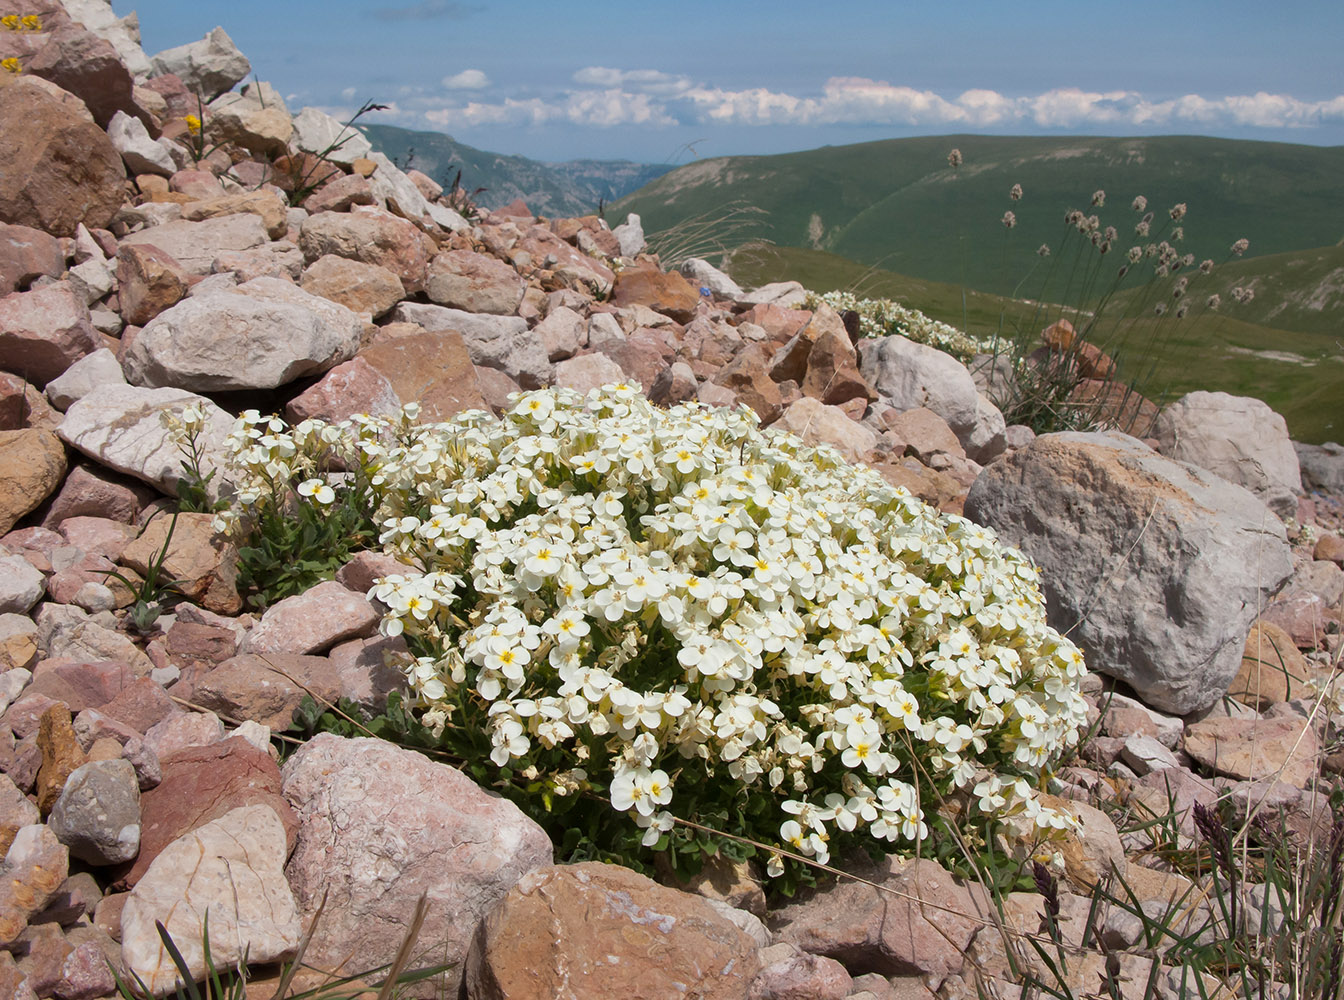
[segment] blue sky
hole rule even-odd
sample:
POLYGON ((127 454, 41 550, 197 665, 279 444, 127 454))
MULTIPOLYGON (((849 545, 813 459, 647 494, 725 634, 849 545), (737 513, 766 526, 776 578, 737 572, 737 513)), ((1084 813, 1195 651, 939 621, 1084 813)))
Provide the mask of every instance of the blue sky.
POLYGON ((470 0, 112 0, 118 15, 138 10, 146 53, 192 41, 221 24, 251 61, 257 75, 278 87, 293 111, 310 104, 342 117, 369 99, 392 107, 366 120, 446 133, 475 147, 550 161, 584 157, 676 163, 717 155, 779 152, 904 136, 958 133, 1143 135, 1180 133, 1329 145, 1344 144, 1344 5, 1335 0, 1086 3, 1081 0, 920 2, 901 0, 775 0, 772 4, 701 0, 598 0, 481 2, 470 0))

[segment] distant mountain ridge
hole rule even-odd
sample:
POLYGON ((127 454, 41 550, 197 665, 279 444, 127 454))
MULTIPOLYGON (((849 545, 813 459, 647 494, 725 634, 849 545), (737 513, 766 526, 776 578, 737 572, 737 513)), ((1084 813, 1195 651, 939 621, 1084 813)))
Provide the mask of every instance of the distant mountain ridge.
POLYGON ((1174 203, 1188 204, 1186 251, 1221 261, 1234 239, 1249 237, 1252 255, 1285 253, 1339 244, 1344 237, 1344 204, 1338 180, 1344 173, 1344 148, 1185 136, 1143 138, 946 136, 889 140, 768 156, 735 156, 698 161, 673 170, 613 205, 613 216, 636 211, 650 234, 746 205, 764 210, 754 234, 778 245, 824 250, 856 261, 924 279, 955 283, 1010 296, 1042 243, 1057 247, 1069 208, 1093 212, 1119 230, 1118 247, 1144 242, 1134 235, 1133 197, 1143 194, 1157 217, 1154 232, 1174 203), (1108 195, 1102 209, 1090 208, 1092 193, 1101 188, 1108 195), (954 172, 947 160, 952 148, 960 149, 964 163, 954 172), (1009 232, 1001 222, 1005 211, 1014 211, 1017 225, 1009 232), (1012 185, 1024 186, 1022 201, 1009 200, 1012 185))
POLYGON ((460 168, 462 188, 469 193, 484 187, 472 200, 485 209, 499 208, 520 197, 534 213, 550 217, 572 217, 596 213, 600 204, 608 205, 673 169, 670 165, 641 164, 630 161, 579 160, 550 163, 480 150, 457 141, 445 133, 416 131, 385 125, 359 125, 360 130, 377 149, 405 168, 409 164, 448 188, 460 168))

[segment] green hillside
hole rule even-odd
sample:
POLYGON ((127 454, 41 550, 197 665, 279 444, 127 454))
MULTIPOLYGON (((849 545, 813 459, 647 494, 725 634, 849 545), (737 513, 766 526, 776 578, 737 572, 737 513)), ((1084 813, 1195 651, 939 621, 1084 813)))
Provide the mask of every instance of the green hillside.
POLYGON ((671 167, 622 161, 583 160, 549 163, 480 150, 458 142, 444 133, 415 131, 384 125, 358 125, 374 147, 404 167, 414 167, 448 188, 460 169, 462 187, 469 194, 483 188, 473 199, 482 208, 500 208, 520 197, 534 213, 555 217, 570 217, 596 213, 600 203, 609 203, 666 172, 671 167))
POLYGON ((1188 206, 1186 251, 1221 261, 1234 240, 1249 238, 1253 256, 1333 246, 1344 240, 1344 204, 1338 181, 1344 174, 1344 149, 1199 137, 1103 138, 992 137, 963 135, 892 140, 772 156, 717 158, 680 167, 615 203, 607 214, 640 213, 646 232, 653 233, 746 205, 763 209, 751 234, 783 246, 819 249, 903 274, 1011 295, 1042 243, 1055 247, 1065 231, 1064 214, 1071 208, 1098 213, 1103 225, 1115 225, 1121 250, 1134 241, 1132 199, 1143 194, 1155 213, 1154 236, 1178 201, 1188 206), (947 154, 954 146, 962 151, 964 163, 955 173, 948 165, 947 154), (1098 188, 1107 191, 1106 206, 1094 211, 1089 201, 1098 188), (1009 231, 1000 222, 1007 210, 1016 212, 1017 226, 1009 231), (1010 202, 1009 189, 1021 183, 1024 198, 1010 202))
MULTIPOLYGON (((1144 394, 1162 403, 1194 390, 1222 391, 1261 398, 1285 417, 1293 438, 1315 443, 1344 438, 1344 338, 1336 331, 1307 332, 1279 329, 1257 323, 1259 296, 1245 307, 1228 302, 1215 312, 1197 309, 1184 319, 1156 318, 1148 308, 1137 318, 1124 300, 1112 302, 1106 313, 1115 321, 1103 324, 1094 338, 1119 360, 1121 378, 1136 380, 1144 394)), ((727 270, 744 288, 792 278, 817 291, 847 290, 866 297, 889 297, 982 338, 1020 333, 1030 339, 1062 313, 1058 306, 1042 306, 969 290, 963 299, 961 287, 868 267, 826 252, 785 247, 755 246, 740 250, 727 261, 727 270)), ((1219 277, 1230 282, 1238 277, 1230 274, 1219 277)))

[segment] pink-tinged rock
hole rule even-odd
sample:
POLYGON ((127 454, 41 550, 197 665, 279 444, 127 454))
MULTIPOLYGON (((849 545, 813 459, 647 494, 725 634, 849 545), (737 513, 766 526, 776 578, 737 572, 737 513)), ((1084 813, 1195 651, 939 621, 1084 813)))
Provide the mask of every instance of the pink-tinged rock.
POLYGON ((405 692, 408 688, 406 677, 399 665, 407 663, 412 659, 402 637, 387 638, 379 636, 365 639, 352 640, 338 645, 329 653, 331 662, 338 675, 341 697, 350 699, 371 714, 380 714, 386 706, 388 694, 393 691, 405 692))
POLYGON ((1228 691, 1229 696, 1253 708, 1264 709, 1275 703, 1285 702, 1304 695, 1310 675, 1310 667, 1288 633, 1272 622, 1258 621, 1252 625, 1246 642, 1241 666, 1228 691))
POLYGON ((616 306, 623 307, 639 304, 647 306, 682 323, 688 323, 695 315, 700 299, 697 291, 678 272, 664 272, 643 268, 630 268, 620 272, 613 287, 611 302, 616 306))
POLYGON ((133 99, 131 74, 111 44, 79 25, 68 25, 57 29, 50 34, 46 45, 28 61, 25 70, 52 82, 83 100, 99 126, 106 128, 115 113, 120 111, 133 115, 139 110, 133 99))
POLYGON ((366 594, 375 584, 381 578, 395 574, 405 574, 408 570, 408 566, 391 555, 375 550, 365 550, 355 554, 336 574, 335 579, 348 589, 360 594, 366 594))
POLYGON ((1328 607, 1319 595, 1304 591, 1291 589, 1263 608, 1259 617, 1261 621, 1276 625, 1289 635, 1299 649, 1308 650, 1322 648, 1332 625, 1338 626, 1341 617, 1333 609, 1328 607))
POLYGON ((294 424, 306 419, 317 419, 335 423, 357 414, 380 416, 395 416, 400 412, 402 404, 388 379, 361 356, 357 357, 332 369, 315 384, 291 400, 285 411, 287 419, 294 424))
POLYGON ((41 387, 61 374, 77 360, 101 348, 103 343, 92 325, 87 305, 68 283, 60 283, 26 292, 15 292, 0 299, 0 365, 41 387))
POLYGON ((691 367, 683 362, 674 362, 659 373, 647 391, 649 400, 660 406, 671 406, 684 401, 695 398, 698 383, 691 367))
POLYGON ((0 146, 0 218, 9 223, 32 227, 56 236, 73 236, 80 222, 91 228, 106 228, 122 203, 125 173, 120 155, 104 131, 37 84, 45 81, 21 80, 0 89, 0 134, 7 138, 0 146))
POLYGON ((206 123, 207 141, 230 143, 261 156, 278 156, 287 152, 287 144, 293 133, 290 115, 283 105, 266 104, 254 93, 225 93, 210 103, 206 123))
POLYGON ((358 355, 388 380, 399 400, 415 400, 421 404, 421 419, 426 422, 443 421, 464 410, 488 408, 466 346, 460 333, 445 331, 426 331, 413 327, 417 334, 377 340, 358 355))
POLYGON ((1313 551, 1313 559, 1320 561, 1330 561, 1344 567, 1344 538, 1335 534, 1323 534, 1318 539, 1313 551))
POLYGON ((212 272, 218 274, 232 274, 241 285, 258 277, 279 278, 290 284, 296 283, 302 274, 304 259, 296 244, 286 239, 267 244, 250 250, 220 252, 212 264, 212 272))
POLYGON ((935 455, 951 455, 965 458, 965 453, 957 437, 945 420, 936 413, 924 407, 920 407, 898 413, 888 418, 887 426, 907 443, 907 450, 928 465, 935 455))
POLYGON ((878 395, 860 373, 852 344, 842 330, 839 334, 825 330, 813 343, 807 362, 806 373, 799 386, 803 394, 820 400, 829 405, 840 405, 855 400, 870 402, 877 399, 878 395))
POLYGON ((438 305, 403 302, 392 313, 397 320, 416 323, 428 330, 457 332, 461 335, 474 365, 501 370, 525 389, 535 389, 549 383, 553 370, 544 345, 521 317, 472 313, 438 305))
POLYGON ((143 326, 164 310, 176 304, 185 296, 188 285, 186 272, 172 256, 152 244, 125 244, 119 248, 117 256, 117 277, 122 315, 126 322, 138 326, 143 326))
POLYGON ((752 344, 746 347, 712 379, 714 384, 730 390, 735 394, 737 401, 751 407, 759 417, 762 425, 768 425, 778 418, 782 410, 782 401, 778 387, 769 374, 769 355, 760 345, 752 344))
POLYGON ((262 219, 256 215, 244 212, 226 215, 195 222, 179 219, 126 235, 121 242, 122 246, 153 245, 175 259, 187 274, 203 276, 211 273, 215 260, 224 252, 250 250, 267 244, 270 239, 262 219))
POLYGON ((1301 789, 1317 773, 1319 744, 1314 731, 1304 718, 1266 718, 1251 720, 1214 717, 1187 726, 1183 749, 1200 764, 1218 774, 1241 780, 1253 780, 1272 776, 1301 789))
POLYGON ((66 517, 59 525, 59 532, 69 544, 79 549, 87 555, 98 555, 116 560, 138 533, 134 527, 116 520, 93 516, 66 517))
POLYGON ((22 827, 16 834, 0 867, 0 949, 13 944, 26 928, 30 917, 43 909, 59 891, 68 874, 69 854, 50 828, 40 823, 22 827))
POLYGON ((186 169, 175 172, 168 180, 171 191, 187 195, 193 201, 206 201, 224 195, 225 191, 218 178, 210 170, 196 169, 186 169))
POLYGON ((571 358, 556 364, 553 383, 556 387, 573 389, 585 394, 591 390, 609 384, 624 382, 626 377, 620 365, 602 353, 593 353, 571 358))
POLYGON ((38 995, 25 972, 19 969, 12 954, 6 951, 0 953, 0 995, 8 996, 15 1000, 38 1000, 38 995))
POLYGON ((237 590, 237 550, 235 544, 215 532, 212 514, 184 512, 175 517, 160 515, 149 522, 140 535, 123 550, 120 561, 143 577, 148 572, 151 561, 160 561, 164 578, 175 581, 179 590, 190 600, 216 613, 235 614, 242 608, 242 601, 237 590))
POLYGON ((806 953, 789 944, 781 944, 762 950, 760 958, 763 965, 750 985, 747 1000, 842 1000, 850 994, 856 984, 843 965, 833 959, 806 953))
POLYGON ((40 505, 59 485, 67 467, 65 450, 59 439, 49 431, 32 429, 0 431, 0 535, 7 533, 20 518, 40 505))
POLYGON ((743 997, 757 970, 756 944, 702 898, 660 886, 646 877, 618 866, 592 863, 543 867, 524 875, 476 929, 467 958, 467 993, 476 1000, 539 1000, 567 994, 588 997, 650 997, 666 995, 674 982, 678 993, 713 1000, 743 997))
POLYGON ((376 319, 388 312, 407 294, 398 276, 383 266, 344 258, 328 254, 313 262, 303 273, 300 285, 304 290, 337 303, 357 313, 368 313, 376 319))
POLYGON ((76 465, 67 475, 59 491, 53 499, 43 519, 44 527, 57 527, 68 519, 90 517, 128 525, 135 520, 141 508, 158 494, 143 485, 125 479, 99 466, 76 465))
POLYGON ((136 677, 129 665, 113 660, 86 662, 46 658, 34 667, 32 680, 25 690, 25 696, 40 694, 64 703, 73 714, 88 708, 99 708, 111 701, 136 677))
POLYGON ((865 462, 877 445, 878 437, 872 430, 851 420, 837 407, 824 405, 812 397, 802 397, 788 406, 773 426, 797 436, 807 445, 826 444, 836 448, 850 463, 865 462))
POLYGON ((145 745, 160 758, 167 757, 190 748, 208 746, 222 741, 225 737, 225 727, 219 717, 212 712, 191 711, 181 713, 165 718, 150 728, 144 735, 145 745))
POLYGON ((191 747, 161 759, 162 782, 141 795, 141 850, 136 860, 120 877, 117 884, 134 887, 162 850, 181 836, 244 805, 265 805, 274 810, 284 827, 286 843, 292 848, 298 828, 296 816, 282 795, 280 771, 270 756, 237 736, 208 745, 191 747))
POLYGON ((433 250, 432 242, 410 222, 382 211, 365 211, 357 213, 322 212, 305 219, 300 230, 299 245, 308 261, 313 262, 324 256, 331 255, 384 267, 398 277, 409 295, 424 291, 429 258, 433 250))
POLYGON ((488 407, 495 415, 500 415, 510 407, 512 395, 521 391, 520 384, 503 372, 498 370, 477 365, 475 371, 477 382, 488 407))
POLYGON ((112 620, 110 615, 94 616, 72 606, 45 603, 39 606, 35 618, 39 628, 40 644, 52 659, 66 659, 82 661, 120 660, 129 664, 138 676, 148 675, 154 665, 127 635, 103 624, 112 620))
POLYGON ((99 998, 116 995, 117 989, 113 973, 114 966, 120 971, 120 963, 109 958, 105 945, 95 941, 84 941, 75 945, 60 966, 60 978, 53 988, 53 996, 60 1000, 95 1000, 99 998))
POLYGON ((82 747, 86 747, 90 759, 125 759, 134 769, 138 786, 143 791, 154 787, 161 782, 162 774, 159 757, 137 730, 104 714, 98 708, 81 711, 74 721, 75 733, 82 747))
POLYGON ((182 219, 195 222, 241 213, 247 213, 257 216, 262 222, 269 237, 274 240, 283 239, 287 230, 286 214, 288 207, 279 194, 271 190, 258 190, 227 194, 223 194, 201 201, 190 202, 183 206, 182 219))
POLYGON ((638 383, 647 396, 659 376, 676 358, 676 351, 668 342, 667 336, 660 330, 638 328, 621 342, 603 348, 602 352, 618 363, 625 374, 623 381, 638 383))
POLYGON ((42 276, 57 278, 65 271, 65 259, 58 239, 40 230, 21 225, 10 225, 0 221, 0 295, 26 290, 33 280, 42 276))
POLYGON ((777 940, 795 944, 806 952, 833 957, 850 968, 864 968, 886 975, 929 975, 938 980, 961 969, 965 949, 981 925, 978 908, 970 892, 932 860, 920 859, 904 862, 889 857, 874 864, 873 871, 861 873, 896 892, 887 894, 867 885, 842 880, 804 901, 791 903, 771 915, 777 940))
POLYGON ((28 415, 27 394, 29 390, 36 394, 41 395, 34 387, 30 387, 21 377, 0 371, 0 430, 18 430, 24 427, 28 415))
POLYGON ((587 342, 586 329, 582 315, 566 307, 559 307, 549 311, 545 318, 533 328, 533 332, 544 344, 550 361, 557 362, 574 356, 587 342))
POLYGON ((141 677, 130 680, 113 699, 102 706, 100 711, 110 718, 127 726, 136 732, 143 734, 166 718, 182 712, 163 687, 148 677, 141 677))
POLYGON ((436 255, 429 265, 425 282, 425 291, 431 301, 470 312, 509 315, 514 314, 523 296, 525 284, 514 269, 492 257, 466 250, 453 250, 436 255))
POLYGON ((371 188, 367 179, 357 174, 341 174, 324 184, 315 191, 301 204, 312 216, 324 212, 348 212, 353 205, 373 205, 375 201, 371 188))
POLYGON ((306 695, 311 695, 319 704, 336 702, 341 695, 339 673, 329 658, 281 653, 260 655, 243 654, 227 660, 197 679, 192 699, 195 704, 231 719, 255 721, 277 732, 291 727, 294 713, 306 695))
POLYGON ((366 596, 350 591, 334 580, 320 583, 304 592, 282 600, 268 609, 257 626, 249 633, 246 646, 249 652, 259 655, 275 653, 307 654, 322 652, 341 640, 371 635, 379 618, 366 596))
POLYGON ((265 963, 293 957, 301 934, 299 914, 283 873, 287 839, 280 819, 268 805, 249 805, 230 811, 218 819, 194 829, 164 849, 135 886, 121 913, 122 955, 129 969, 145 981, 152 993, 168 993, 182 980, 156 929, 155 922, 161 920, 195 979, 203 979, 207 970, 202 932, 207 911, 209 915, 209 950, 213 961, 222 969, 241 964, 245 954, 249 962, 265 963))
POLYGON ((299 839, 285 873, 306 919, 327 899, 321 931, 308 948, 308 962, 327 968, 357 956, 360 969, 390 961, 401 943, 407 923, 422 893, 430 903, 415 964, 456 962, 442 980, 418 985, 411 996, 455 995, 472 930, 524 873, 552 862, 552 846, 546 834, 507 800, 485 793, 456 769, 381 741, 319 734, 298 750, 284 766, 284 791, 300 819, 299 839))
POLYGON ((129 383, 150 387, 172 386, 199 391, 215 391, 279 387, 305 375, 320 374, 355 355, 364 326, 357 314, 323 298, 309 294, 280 279, 262 277, 231 289, 194 296, 161 313, 137 335, 124 353, 123 363, 129 383))

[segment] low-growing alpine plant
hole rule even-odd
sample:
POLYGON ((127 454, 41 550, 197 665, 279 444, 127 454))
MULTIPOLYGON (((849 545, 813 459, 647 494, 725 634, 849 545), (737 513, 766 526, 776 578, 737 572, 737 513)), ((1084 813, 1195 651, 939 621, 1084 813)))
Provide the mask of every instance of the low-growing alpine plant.
MULTIPOLYGON (((740 858, 755 848, 713 843, 681 819, 765 844, 766 868, 785 892, 806 875, 793 856, 824 863, 850 845, 913 853, 953 820, 962 838, 985 844, 1010 816, 1042 838, 1074 821, 1040 806, 1034 794, 1055 759, 1076 742, 1085 720, 1082 655, 1046 623, 1036 568, 985 529, 927 506, 866 468, 847 465, 835 451, 759 428, 754 413, 688 404, 661 411, 628 385, 588 393, 557 389, 520 394, 501 419, 473 410, 439 425, 367 418, 292 434, 272 422, 246 446, 277 451, 307 487, 314 468, 294 455, 342 440, 345 474, 369 484, 384 547, 408 567, 379 581, 369 595, 386 608, 381 631, 409 643, 409 700, 421 722, 471 771, 507 793, 551 833, 566 855, 615 858, 639 866, 649 850, 666 850, 683 872, 718 850, 740 858)), ((296 490, 295 502, 323 504, 321 488, 296 490)))

